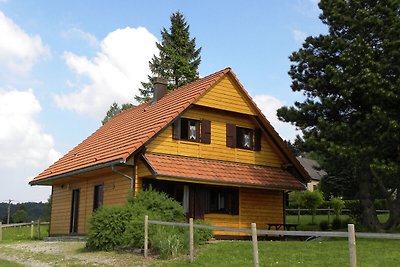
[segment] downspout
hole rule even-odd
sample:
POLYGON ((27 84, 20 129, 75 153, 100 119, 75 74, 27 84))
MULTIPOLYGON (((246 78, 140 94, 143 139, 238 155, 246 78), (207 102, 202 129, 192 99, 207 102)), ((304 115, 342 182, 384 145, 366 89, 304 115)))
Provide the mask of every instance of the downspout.
POLYGON ((134 177, 132 177, 115 169, 115 167, 114 167, 115 165, 112 165, 112 172, 116 173, 130 180, 130 189, 133 190, 134 188, 134 177))

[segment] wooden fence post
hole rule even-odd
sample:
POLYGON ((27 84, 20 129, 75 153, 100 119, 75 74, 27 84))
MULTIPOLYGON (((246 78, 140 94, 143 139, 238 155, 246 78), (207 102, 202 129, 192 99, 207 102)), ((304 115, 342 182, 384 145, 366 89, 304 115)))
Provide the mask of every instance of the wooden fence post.
POLYGON ((350 267, 355 267, 357 266, 356 253, 356 241, 355 237, 354 224, 348 224, 348 235, 349 249, 350 267))
POLYGON ((189 235, 190 235, 189 239, 190 255, 190 262, 192 263, 194 259, 194 235, 193 222, 193 218, 190 218, 189 221, 189 235))
POLYGON ((34 236, 34 221, 31 221, 30 230, 30 236, 32 240, 34 236))
POLYGON ((252 238, 253 252, 253 266, 255 267, 259 267, 259 262, 258 249, 257 236, 256 223, 251 223, 252 238))
POLYGON ((38 218, 37 229, 38 238, 40 241, 41 236, 40 225, 40 221, 38 218))
POLYGON ((146 259, 148 252, 148 215, 145 215, 144 226, 144 256, 146 259))
POLYGON ((0 220, 0 241, 2 241, 2 223, 0 220))

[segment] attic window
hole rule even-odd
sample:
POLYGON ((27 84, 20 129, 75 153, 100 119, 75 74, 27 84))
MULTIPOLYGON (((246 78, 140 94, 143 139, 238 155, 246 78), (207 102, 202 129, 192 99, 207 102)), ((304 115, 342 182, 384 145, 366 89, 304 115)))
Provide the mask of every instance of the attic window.
POLYGON ((236 127, 236 147, 241 148, 248 149, 252 149, 253 147, 253 142, 254 130, 252 129, 244 128, 240 127, 236 127))
POLYGON ((261 133, 260 129, 254 129, 239 127, 233 124, 226 124, 226 143, 228 147, 247 149, 251 150, 260 151, 261 149, 261 133))
POLYGON ((181 140, 185 140, 198 142, 200 138, 200 121, 196 120, 188 119, 181 119, 181 140))
POLYGON ((174 122, 173 129, 173 139, 190 141, 195 142, 199 142, 209 144, 211 143, 211 122, 207 120, 200 120, 185 118, 179 118, 174 122))

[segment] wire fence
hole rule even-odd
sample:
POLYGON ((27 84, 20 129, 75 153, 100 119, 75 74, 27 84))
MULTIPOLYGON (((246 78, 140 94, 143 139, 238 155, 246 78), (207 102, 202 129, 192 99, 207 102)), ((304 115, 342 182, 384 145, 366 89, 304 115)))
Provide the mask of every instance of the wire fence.
MULTIPOLYGON (((286 208, 285 213, 286 221, 291 223, 304 224, 310 223, 311 221, 312 210, 303 208, 286 208)), ((316 209, 316 224, 324 220, 331 223, 335 217, 334 209, 329 207, 327 208, 316 209)), ((390 211, 381 209, 383 210, 377 210, 378 218, 384 221, 387 217, 390 211)), ((342 219, 347 219, 351 217, 351 213, 349 209, 342 209, 340 217, 342 219)))
POLYGON ((258 236, 290 236, 323 237, 328 237, 347 238, 349 246, 349 259, 350 267, 354 267, 357 265, 356 254, 356 238, 388 239, 400 239, 400 234, 380 233, 367 233, 355 232, 354 224, 348 224, 348 232, 314 231, 294 231, 272 230, 264 230, 262 229, 258 230, 256 223, 251 223, 251 229, 236 228, 216 226, 194 224, 192 218, 189 219, 189 223, 182 223, 158 221, 154 220, 149 220, 146 214, 144 221, 144 257, 147 257, 148 253, 148 246, 149 224, 158 225, 162 225, 184 227, 189 227, 189 259, 192 263, 194 259, 194 246, 193 242, 194 238, 194 228, 215 230, 222 231, 242 233, 245 233, 252 237, 253 266, 258 267, 260 264, 258 254, 258 236))

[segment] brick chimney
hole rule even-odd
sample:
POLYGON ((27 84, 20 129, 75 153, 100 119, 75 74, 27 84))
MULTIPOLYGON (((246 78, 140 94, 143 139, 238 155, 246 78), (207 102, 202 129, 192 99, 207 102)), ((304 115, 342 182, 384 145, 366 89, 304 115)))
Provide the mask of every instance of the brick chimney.
POLYGON ((153 85, 154 83, 154 88, 152 104, 154 104, 160 99, 167 93, 167 86, 168 82, 166 79, 158 77, 157 76, 154 80, 153 85))

